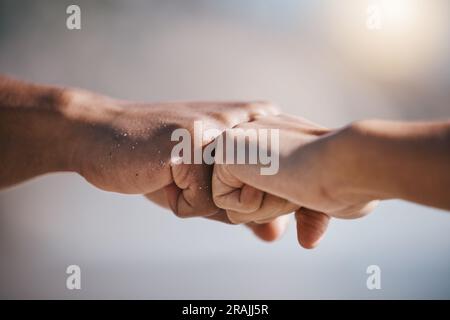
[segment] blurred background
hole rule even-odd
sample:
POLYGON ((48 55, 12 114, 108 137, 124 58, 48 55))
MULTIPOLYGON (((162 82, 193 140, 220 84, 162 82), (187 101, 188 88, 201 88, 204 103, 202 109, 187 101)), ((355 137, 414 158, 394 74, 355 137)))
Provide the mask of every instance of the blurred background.
MULTIPOLYGON (((154 101, 179 100, 271 100, 286 112, 302 116, 331 127, 342 126, 356 119, 369 118, 404 119, 437 119, 450 117, 450 2, 445 0, 333 1, 270 0, 224 1, 198 0, 158 1, 48 1, 0 0, 0 72, 25 80, 85 88, 123 99, 154 101), (81 30, 67 30, 66 9, 71 3, 81 6, 81 30)), ((332 221, 327 235, 317 250, 307 251, 297 245, 294 222, 280 241, 270 244, 259 241, 245 227, 224 225, 202 219, 180 220, 140 196, 126 196, 97 190, 75 174, 55 174, 35 179, 0 193, 0 298, 180 298, 204 299, 395 298, 450 298, 450 213, 399 201, 385 201, 368 218, 352 221, 332 221), (66 266, 78 264, 82 271, 82 290, 66 290, 66 266), (373 263, 381 267, 381 290, 368 290, 366 268, 373 263)))

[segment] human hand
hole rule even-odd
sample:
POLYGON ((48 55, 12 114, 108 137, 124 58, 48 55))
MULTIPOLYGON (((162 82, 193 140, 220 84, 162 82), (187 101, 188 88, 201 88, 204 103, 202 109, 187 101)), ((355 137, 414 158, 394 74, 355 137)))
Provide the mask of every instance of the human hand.
MULTIPOLYGON (((289 216, 281 216, 271 219, 264 223, 259 223, 251 222, 245 223, 245 226, 252 230, 255 235, 259 238, 265 241, 273 241, 278 239, 286 230, 290 220, 289 216)), ((145 196, 153 202, 164 208, 170 209, 167 196, 165 190, 161 189, 157 191, 146 195, 145 196)), ((228 217, 226 211, 220 208, 217 213, 203 217, 208 219, 222 222, 228 224, 233 224, 228 217)))
POLYGON ((277 110, 274 106, 266 103, 237 103, 201 102, 150 104, 125 102, 95 95, 82 91, 70 91, 63 112, 78 127, 73 153, 77 171, 92 184, 104 190, 132 194, 147 194, 149 199, 165 197, 167 205, 180 217, 205 216, 220 212, 212 200, 211 191, 212 166, 204 164, 175 164, 171 162, 171 151, 175 143, 171 139, 171 134, 175 129, 184 128, 190 132, 193 140, 200 140, 200 149, 210 142, 201 137, 195 137, 194 121, 201 121, 204 129, 216 128, 220 132, 259 116, 276 114, 277 110))
MULTIPOLYGON (((0 140, 1 152, 0 189, 46 173, 66 171, 79 173, 95 186, 108 191, 143 194, 160 205, 173 209, 178 216, 184 217, 199 215, 229 223, 227 215, 213 204, 211 193, 211 176, 212 166, 201 162, 197 165, 171 163, 172 136, 177 128, 189 134, 189 144, 193 142, 195 152, 201 149, 224 130, 254 117, 278 112, 272 105, 263 103, 179 103, 149 104, 120 101, 83 90, 26 83, 0 75, 0 125, 1 131, 0 140), (215 128, 214 132, 204 135, 195 131, 196 120, 207 129, 215 128)), ((285 225, 284 219, 264 225, 249 225, 256 234, 267 240, 273 240, 281 233, 285 225)))
MULTIPOLYGON (((349 175, 351 169, 344 160, 349 155, 347 146, 339 133, 322 127, 303 119, 285 115, 264 117, 248 123, 241 124, 236 128, 271 129, 279 129, 279 150, 269 150, 279 154, 279 171, 274 175, 260 175, 261 164, 215 164, 212 182, 213 198, 217 206, 227 210, 228 216, 234 223, 261 222, 296 210, 298 238, 301 245, 309 249, 316 245, 327 228, 329 217, 346 218, 357 218, 369 212, 376 204, 369 195, 355 193, 347 187, 352 185, 346 181, 354 178, 349 175)), ((235 129, 230 129, 229 134, 236 137, 242 134, 235 129)), ((216 158, 223 155, 226 150, 217 149, 216 158)), ((260 144, 260 148, 265 146, 260 144)))

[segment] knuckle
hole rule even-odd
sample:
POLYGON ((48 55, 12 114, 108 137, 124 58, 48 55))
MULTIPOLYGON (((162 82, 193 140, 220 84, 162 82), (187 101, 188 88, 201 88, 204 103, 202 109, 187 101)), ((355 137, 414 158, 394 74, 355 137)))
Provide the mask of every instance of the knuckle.
POLYGON ((247 103, 247 110, 249 110, 252 114, 256 116, 257 115, 261 116, 277 114, 279 113, 278 107, 272 103, 268 101, 255 101, 253 102, 247 103))
POLYGON ((213 200, 216 206, 223 209, 225 209, 227 208, 224 208, 225 204, 225 203, 224 199, 225 195, 219 194, 213 194, 213 200))
POLYGON ((260 209, 261 205, 258 199, 250 199, 249 200, 237 204, 235 209, 240 212, 245 213, 251 213, 256 211, 260 209))
POLYGON ((174 214, 177 218, 178 218, 184 219, 189 218, 194 216, 190 213, 186 211, 182 210, 172 210, 174 214))
POLYGON ((242 214, 235 211, 227 210, 227 214, 228 218, 232 224, 241 224, 246 222, 242 214))

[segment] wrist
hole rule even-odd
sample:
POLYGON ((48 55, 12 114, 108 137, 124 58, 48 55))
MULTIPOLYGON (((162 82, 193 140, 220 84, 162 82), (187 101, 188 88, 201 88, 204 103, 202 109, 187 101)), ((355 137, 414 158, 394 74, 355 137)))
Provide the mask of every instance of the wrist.
POLYGON ((59 110, 64 103, 64 90, 53 87, 29 84, 5 77, 0 77, 0 143, 2 151, 1 162, 1 168, 2 186, 10 185, 41 174, 58 171, 72 171, 70 145, 65 138, 72 134, 72 128, 70 123, 59 110))
POLYGON ((352 124, 353 139, 358 161, 355 166, 360 174, 365 178, 363 186, 366 191, 376 195, 378 199, 397 198, 447 208, 448 204, 448 194, 440 190, 448 190, 449 181, 445 174, 448 170, 449 157, 448 144, 450 133, 448 121, 436 122, 400 122, 377 120, 367 120, 352 124))
POLYGON ((124 112, 122 106, 114 99, 83 90, 69 88, 67 89, 61 89, 61 99, 57 109, 65 128, 65 133, 61 138, 65 143, 65 147, 62 153, 66 159, 66 164, 68 171, 74 171, 82 175, 86 167, 91 167, 92 158, 95 158, 95 154, 107 145, 112 144, 118 130, 114 125, 114 119, 124 112))
POLYGON ((355 195, 368 201, 379 199, 387 199, 400 197, 401 190, 393 177, 400 169, 401 163, 397 163, 396 157, 392 155, 396 150, 396 145, 390 143, 391 137, 396 129, 395 126, 386 125, 384 120, 361 120, 354 122, 340 130, 337 135, 338 144, 341 150, 340 154, 341 164, 344 169, 342 172, 346 175, 342 179, 346 181, 343 188, 348 194, 355 195))
POLYGON ((45 165, 44 172, 67 171, 76 171, 75 152, 74 143, 77 139, 78 133, 76 122, 72 121, 63 111, 68 104, 67 94, 71 90, 62 88, 50 87, 42 87, 38 94, 32 99, 34 102, 30 108, 29 117, 26 117, 29 129, 30 127, 37 158, 41 157, 42 164, 45 165))

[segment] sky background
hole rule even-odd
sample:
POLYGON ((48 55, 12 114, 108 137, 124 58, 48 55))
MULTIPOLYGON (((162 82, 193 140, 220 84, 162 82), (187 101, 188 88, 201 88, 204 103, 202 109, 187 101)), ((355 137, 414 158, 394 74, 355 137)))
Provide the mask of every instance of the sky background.
MULTIPOLYGON (((0 0, 0 72, 25 80, 85 88, 119 98, 144 101, 194 100, 270 100, 279 105, 283 111, 305 117, 329 127, 339 127, 357 119, 372 118, 415 120, 448 119, 450 114, 450 2, 443 0, 340 1, 260 0, 232 1, 47 1, 0 0), (76 3, 81 7, 82 30, 72 31, 66 29, 66 6, 76 3), (367 7, 372 4, 382 7, 384 13, 381 31, 366 28, 367 7)), ((245 227, 224 225, 202 219, 181 220, 142 197, 103 192, 91 186, 75 174, 65 173, 36 178, 0 193, 0 298, 196 298, 200 299, 399 298, 450 298, 450 217, 447 212, 395 200, 383 202, 368 218, 352 221, 332 220, 327 236, 316 250, 304 250, 297 245, 294 222, 280 241, 270 244, 259 241, 245 227), (66 266, 78 264, 82 271, 82 291, 70 291, 65 288, 66 266), (382 290, 366 289, 366 267, 372 264, 380 265, 382 290)))

